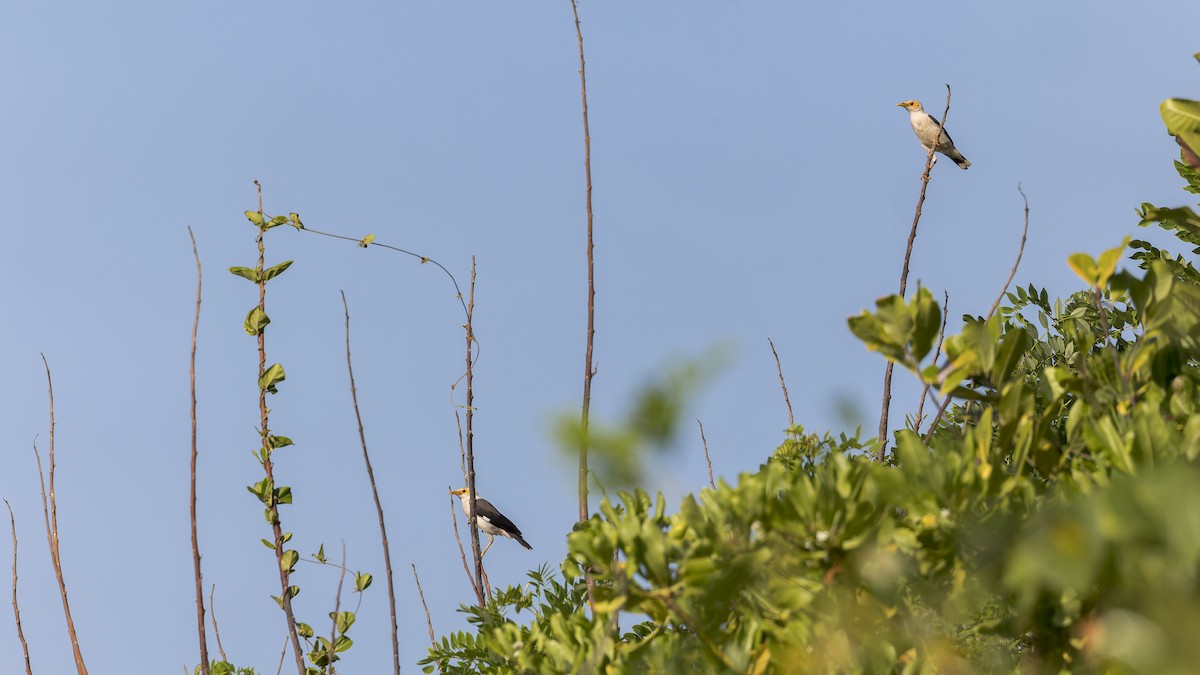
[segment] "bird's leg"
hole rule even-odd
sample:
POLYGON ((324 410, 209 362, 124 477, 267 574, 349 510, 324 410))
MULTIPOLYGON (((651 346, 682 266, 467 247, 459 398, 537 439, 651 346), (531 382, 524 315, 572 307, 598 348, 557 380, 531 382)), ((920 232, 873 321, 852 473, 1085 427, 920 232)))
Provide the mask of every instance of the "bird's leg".
POLYGON ((488 543, 481 554, 480 558, 482 559, 486 554, 491 545, 494 543, 494 536, 487 532, 488 539, 488 543))

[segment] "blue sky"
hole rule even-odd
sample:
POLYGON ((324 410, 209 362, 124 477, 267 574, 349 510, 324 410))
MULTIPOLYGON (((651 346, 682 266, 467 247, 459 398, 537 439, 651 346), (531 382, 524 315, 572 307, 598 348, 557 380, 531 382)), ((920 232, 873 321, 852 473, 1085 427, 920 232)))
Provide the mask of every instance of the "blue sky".
MULTIPOLYGON (((254 232, 241 213, 256 206, 253 179, 261 180, 268 213, 299 212, 310 227, 388 243, 434 257, 465 282, 473 254, 478 260, 476 420, 479 489, 523 528, 533 552, 501 540, 487 557, 493 582, 516 583, 541 562, 559 563, 575 512, 573 465, 561 459, 549 428, 558 413, 578 410, 583 366, 585 294, 582 130, 575 36, 569 3, 8 2, 0 10, 0 204, 5 244, 0 249, 0 453, 0 493, 14 505, 20 542, 22 620, 37 672, 68 672, 71 659, 41 522, 32 440, 47 448, 44 352, 55 372, 59 515, 64 566, 83 651, 92 672, 166 673, 197 661, 186 501, 189 440, 187 366, 196 277, 186 226, 195 230, 204 267, 204 300, 199 338, 200 522, 206 587, 214 583, 223 644, 234 661, 274 673, 284 635, 260 505, 243 487, 258 480, 254 341, 241 331, 256 290, 224 269, 254 263, 254 232)), ((955 88, 948 127, 972 168, 935 167, 909 279, 950 295, 950 317, 986 312, 1013 262, 1021 227, 1020 182, 1031 202, 1030 234, 1018 279, 1063 295, 1077 287, 1064 259, 1114 246, 1127 234, 1166 244, 1157 231, 1135 230, 1138 203, 1185 204, 1157 107, 1168 96, 1198 97, 1194 3, 798 3, 764 1, 583 3, 591 114, 597 269, 595 419, 616 420, 640 385, 667 366, 725 344, 734 357, 696 396, 672 455, 655 463, 646 487, 677 500, 708 482, 694 419, 703 419, 716 474, 729 479, 756 468, 781 440, 787 417, 767 339, 777 344, 798 421, 814 430, 875 429, 883 361, 850 336, 844 320, 895 289, 924 157, 897 102, 915 97, 940 116, 947 82, 955 88)), ((451 387, 463 369, 461 310, 444 275, 409 258, 281 229, 268 236, 268 262, 297 261, 269 290, 269 359, 285 364, 289 377, 272 400, 274 429, 298 442, 278 455, 278 475, 297 495, 282 517, 302 554, 348 546, 349 566, 374 573, 344 666, 347 672, 384 672, 391 659, 380 547, 348 395, 340 289, 349 297, 359 398, 392 535, 404 665, 412 672, 428 641, 408 563, 417 564, 438 634, 465 625, 453 609, 470 598, 450 528, 446 487, 461 483, 451 387)), ((300 565, 299 618, 322 627, 338 580, 328 569, 300 565)), ((898 372, 893 421, 915 409, 918 388, 898 372)), ((0 661, 15 669, 20 651, 10 619, 0 620, 0 661)))

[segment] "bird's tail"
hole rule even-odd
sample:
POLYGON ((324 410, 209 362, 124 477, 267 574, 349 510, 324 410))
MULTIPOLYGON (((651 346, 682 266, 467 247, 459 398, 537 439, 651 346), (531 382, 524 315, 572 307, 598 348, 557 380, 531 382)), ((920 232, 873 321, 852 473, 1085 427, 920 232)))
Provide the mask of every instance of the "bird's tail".
POLYGON ((965 170, 972 165, 960 152, 955 151, 950 157, 960 168, 965 170))
POLYGON ((531 551, 533 547, 525 541, 521 535, 518 534, 514 536, 514 539, 526 549, 531 551))

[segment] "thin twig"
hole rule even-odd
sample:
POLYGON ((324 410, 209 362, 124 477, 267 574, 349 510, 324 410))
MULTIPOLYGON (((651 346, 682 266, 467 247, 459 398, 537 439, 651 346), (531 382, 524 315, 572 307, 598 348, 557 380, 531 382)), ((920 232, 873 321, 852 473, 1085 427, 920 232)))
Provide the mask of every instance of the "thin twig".
POLYGON ((280 675, 286 655, 290 639, 290 635, 286 635, 283 648, 281 651, 281 657, 277 669, 276 675, 280 675))
POLYGON ((35 442, 34 449, 39 471, 39 478, 42 482, 42 498, 48 542, 53 566, 58 584, 78 675, 86 675, 88 671, 83 659, 69 605, 66 587, 62 569, 59 534, 57 520, 57 508, 55 484, 56 473, 55 450, 55 417, 53 389, 50 369, 45 356, 41 354, 47 377, 49 397, 49 442, 48 463, 49 501, 47 506, 46 486, 42 476, 42 466, 35 442))
POLYGON ((997 309, 1016 273, 1023 255, 1023 251, 1026 241, 1029 222, 1029 207, 1027 197, 1018 183, 1018 190, 1022 197, 1024 202, 1024 226, 1017 257, 1006 281, 988 313, 987 320, 991 318, 997 309))
POLYGON ((452 494, 450 497, 450 508, 455 536, 464 570, 480 605, 483 606, 483 596, 474 576, 472 574, 466 558, 465 552, 457 525, 456 499, 452 494))
POLYGON ((191 431, 190 517, 191 539, 193 557, 197 612, 197 623, 200 657, 200 667, 202 675, 209 675, 210 669, 207 647, 204 617, 205 611, 202 589, 201 558, 198 540, 197 517, 197 483, 196 478, 198 450, 197 440, 196 389, 196 372, 195 367, 198 325, 200 317, 202 282, 202 269, 194 234, 189 225, 188 232, 192 242, 197 272, 197 287, 195 316, 191 338, 191 346, 189 372, 190 384, 190 409, 191 431))
POLYGON ((393 654, 393 673, 399 675, 400 669, 397 616, 392 568, 390 560, 390 547, 385 524, 384 512, 379 494, 370 459, 361 415, 357 400, 356 387, 351 358, 350 341, 350 319, 345 292, 341 291, 345 315, 346 341, 346 357, 350 383, 350 390, 367 474, 377 512, 385 563, 391 624, 391 631, 393 654))
POLYGON ((701 437, 707 466, 710 485, 714 490, 716 489, 713 474, 711 460, 709 455, 707 443, 702 422, 698 418, 697 420, 701 437))
POLYGON ((221 655, 222 661, 229 662, 228 657, 224 649, 221 641, 215 609, 215 584, 210 588, 209 606, 210 616, 213 629, 219 652, 221 655))
MULTIPOLYGON (((472 255, 471 279, 469 301, 467 305, 467 322, 464 326, 466 347, 466 449, 469 514, 468 523, 475 571, 474 576, 478 583, 477 590, 482 587, 483 570, 477 518, 477 494, 473 447, 473 413, 474 409, 473 386, 473 345, 474 341, 473 326, 473 317, 476 277, 475 259, 472 255)), ((479 595, 480 607, 484 606, 483 596, 479 595)))
POLYGON ((374 246, 398 252, 419 259, 421 264, 431 263, 441 269, 452 282, 456 290, 456 296, 466 314, 467 309, 463 299, 463 295, 456 279, 444 265, 436 260, 402 248, 373 241, 364 243, 363 239, 326 232, 304 226, 297 228, 302 231, 337 239, 354 242, 363 248, 374 246))
MULTIPOLYGON (((946 83, 947 93, 946 104, 941 121, 937 123, 938 129, 934 136, 935 141, 930 144, 924 169, 921 178, 922 185, 915 211, 913 222, 907 242, 900 281, 899 294, 903 299, 906 292, 910 260, 913 247, 932 169, 937 142, 947 122, 950 106, 951 90, 950 85, 946 83)), ((876 461, 882 462, 886 452, 889 412, 891 397, 891 387, 894 364, 889 360, 885 368, 881 415, 878 437, 880 444, 875 457, 876 461)))
MULTIPOLYGON (((586 253, 588 276, 585 366, 581 412, 578 482, 579 516, 580 523, 589 519, 587 478, 591 387, 596 371, 593 360, 595 325, 594 228, 592 197, 593 191, 590 158, 590 132, 586 80, 586 65, 580 17, 576 0, 571 0, 576 32, 580 67, 581 97, 585 155, 584 159, 586 195, 585 202, 587 225, 587 240, 586 253)), ((585 576, 590 608, 595 611, 594 581, 589 572, 585 576)))
MULTIPOLYGON (((937 344, 932 362, 936 364, 939 359, 944 339, 948 313, 948 292, 944 291, 944 302, 942 310, 942 320, 937 344)), ((928 382, 924 384, 921 395, 919 405, 914 424, 914 432, 919 433, 919 430, 922 418, 924 404, 931 386, 928 382)))
MULTIPOLYGON (((413 573, 414 578, 422 605, 424 610, 431 645, 435 650, 437 647, 435 632, 432 623, 430 614, 419 579, 418 573, 414 563, 410 563, 413 573)), ((439 662, 438 667, 440 673, 441 665, 439 662)))
POLYGON ((775 359, 779 378, 789 416, 789 428, 795 426, 793 411, 782 371, 780 360, 778 354, 771 338, 767 338, 775 359))
POLYGON ((329 673, 334 673, 333 663, 336 659, 336 649, 340 608, 341 593, 343 586, 346 569, 345 565, 346 561, 346 548, 345 541, 342 539, 342 561, 339 576, 339 580, 335 597, 335 608, 332 614, 332 625, 330 643, 328 649, 327 667, 329 673))
POLYGON ((12 577, 12 603, 17 633, 23 649, 25 665, 27 675, 32 675, 32 670, 28 645, 23 632, 17 595, 18 581, 18 541, 15 526, 15 517, 10 503, 5 499, 5 503, 9 511, 13 548, 12 577))
POLYGON ((929 443, 936 429, 939 422, 954 397, 948 393, 947 396, 939 407, 937 412, 923 440, 927 444, 929 443))
MULTIPOLYGON (((306 675, 306 669, 292 605, 292 595, 289 591, 290 583, 290 566, 284 563, 285 540, 278 509, 278 501, 273 493, 267 495, 267 511, 272 530, 275 556, 281 586, 280 603, 283 609, 289 637, 292 645, 294 658, 299 675, 306 675)), ((269 410, 266 399, 268 389, 260 385, 259 393, 260 431, 262 447, 262 464, 269 486, 275 487, 269 419, 269 410)), ((259 360, 258 369, 258 382, 262 383, 266 368, 265 330, 258 330, 257 340, 259 360)), ((265 270, 265 251, 264 238, 266 227, 259 226, 256 241, 258 252, 257 270, 265 270)), ((266 278, 260 278, 258 284, 260 295, 257 309, 265 315, 266 278)), ((260 182, 255 180, 258 198, 260 222, 265 222, 262 201, 262 190, 260 182)))

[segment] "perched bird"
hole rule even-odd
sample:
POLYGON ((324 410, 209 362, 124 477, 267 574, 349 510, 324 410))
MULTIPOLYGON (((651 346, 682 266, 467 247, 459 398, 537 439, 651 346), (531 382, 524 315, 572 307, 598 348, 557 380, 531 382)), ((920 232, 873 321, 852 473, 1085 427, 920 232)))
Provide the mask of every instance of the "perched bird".
MULTIPOLYGON (((526 549, 532 550, 532 546, 525 541, 519 528, 510 520, 498 511, 490 502, 485 499, 476 497, 476 520, 478 529, 488 535, 488 543, 481 554, 482 559, 494 541, 493 535, 500 535, 514 540, 520 544, 526 549)), ((469 519, 470 513, 470 496, 469 489, 465 487, 448 492, 459 497, 461 501, 463 511, 469 519)))
POLYGON ((924 111, 922 104, 914 99, 896 104, 909 110, 911 124, 922 146, 928 152, 936 136, 937 140, 935 150, 939 152, 953 160, 961 169, 967 169, 971 164, 955 147, 950 135, 942 128, 938 135, 939 123, 936 118, 924 111))

